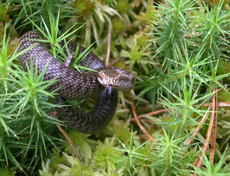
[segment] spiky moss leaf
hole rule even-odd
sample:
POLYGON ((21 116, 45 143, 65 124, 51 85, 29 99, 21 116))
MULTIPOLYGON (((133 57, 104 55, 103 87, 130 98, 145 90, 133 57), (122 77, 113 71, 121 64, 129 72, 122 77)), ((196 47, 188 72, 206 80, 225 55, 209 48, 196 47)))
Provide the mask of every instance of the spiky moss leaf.
POLYGON ((2 0, 0 3, 0 22, 9 22, 13 21, 10 19, 8 14, 7 13, 9 9, 7 8, 13 8, 7 4, 8 3, 2 4, 2 0))
MULTIPOLYGON (((223 151, 228 144, 230 139, 230 114, 229 107, 219 107, 218 110, 219 111, 218 116, 218 125, 217 136, 218 146, 219 150, 223 151)), ((221 90, 218 95, 218 97, 219 95, 221 100, 225 100, 225 102, 229 102, 229 100, 228 100, 230 97, 229 93, 226 93, 226 91, 221 90)))
POLYGON ((77 12, 79 14, 77 18, 75 15, 68 20, 68 22, 77 22, 77 21, 81 24, 86 24, 83 29, 79 31, 79 35, 84 37, 84 45, 88 47, 91 43, 92 34, 93 32, 93 36, 96 41, 97 45, 100 46, 100 45, 99 41, 103 40, 102 37, 103 32, 108 29, 108 26, 112 28, 112 23, 110 17, 116 14, 117 15, 119 16, 118 12, 101 1, 89 1, 91 0, 83 1, 81 0, 74 2, 70 5, 75 6, 80 6, 75 8, 77 12), (86 13, 80 13, 79 12, 81 11, 86 13), (76 8, 80 8, 80 11, 77 11, 79 10, 76 8))
POLYGON ((50 165, 50 160, 49 160, 45 163, 43 160, 41 166, 42 166, 42 170, 39 170, 39 172, 40 176, 50 176, 54 175, 51 173, 49 163, 50 165))
POLYGON ((149 58, 152 57, 149 54, 149 45, 151 45, 147 42, 147 38, 145 34, 141 32, 140 33, 136 33, 133 37, 129 38, 126 40, 126 44, 129 48, 129 51, 123 50, 122 49, 121 56, 129 58, 132 61, 130 62, 136 63, 149 62, 151 65, 151 62, 149 58))
POLYGON ((178 119, 176 119, 174 118, 178 116, 172 116, 169 114, 163 114, 163 115, 159 117, 159 118, 163 121, 158 124, 162 124, 162 126, 167 130, 170 126, 170 130, 175 131, 177 129, 178 129, 180 121, 179 116, 178 119))
POLYGON ((191 160, 185 160, 187 154, 186 151, 187 148, 185 146, 181 145, 184 141, 187 138, 183 136, 179 136, 175 131, 172 135, 164 130, 163 128, 163 134, 158 136, 157 145, 158 147, 153 149, 155 150, 149 154, 153 155, 152 159, 154 160, 151 165, 151 166, 155 168, 159 175, 188 175, 192 173, 193 173, 193 171, 189 169, 189 163, 190 165, 191 160))
POLYGON ((196 173, 200 176, 227 176, 229 175, 229 171, 230 165, 228 162, 228 160, 229 156, 226 154, 228 150, 228 147, 227 147, 221 156, 218 162, 214 164, 210 162, 207 156, 206 157, 203 151, 204 158, 203 163, 204 167, 200 168, 195 167, 191 165, 195 170, 196 173))
MULTIPOLYGON (((46 162, 42 161, 42 171, 41 171, 44 175, 50 173, 48 174, 53 174, 57 172, 57 173, 62 171, 63 170, 59 167, 58 166, 59 164, 68 165, 69 165, 69 163, 66 157, 59 151, 55 148, 52 149, 52 154, 50 158, 49 159, 47 158, 46 162)), ((43 175, 40 172, 39 170, 40 175, 43 175)))
POLYGON ((223 4, 225 4, 226 6, 223 6, 224 9, 226 8, 229 9, 228 3, 229 3, 229 0, 206 0, 206 1, 204 1, 206 4, 215 5, 215 6, 218 5, 219 3, 223 2, 223 4), (224 8, 225 7, 225 8, 224 8))
MULTIPOLYGON (((220 75, 225 74, 230 72, 230 62, 227 60, 220 60, 218 65, 217 74, 218 75, 220 75)), ((228 76, 225 78, 223 78, 223 84, 228 84, 230 81, 230 77, 228 76)), ((229 100, 224 100, 227 101, 229 100)), ((224 99, 224 96, 223 97, 224 99)))
POLYGON ((65 153, 63 153, 67 160, 69 164, 68 165, 70 166, 66 166, 61 164, 58 166, 64 170, 60 173, 63 175, 64 174, 71 175, 75 175, 90 176, 94 176, 95 174, 95 176, 99 174, 99 172, 93 170, 93 168, 91 168, 88 164, 80 163, 78 158, 71 156, 70 156, 65 153))
MULTIPOLYGON (((15 61, 18 56, 16 50, 17 46, 16 48, 12 47, 13 45, 14 47, 15 43, 12 45, 10 41, 10 37, 8 36, 7 35, 7 27, 5 26, 3 33, 3 38, 0 42, 0 76, 1 74, 0 80, 3 82, 0 82, 6 84, 10 84, 7 82, 11 82, 10 81, 6 79, 8 78, 14 75, 14 77, 17 73, 14 71, 14 67, 16 67, 13 62, 15 61)), ((7 88, 3 86, 3 84, 2 85, 5 89, 7 88)), ((18 44, 16 41, 16 46, 18 44)))
POLYGON ((71 156, 63 152, 63 154, 65 161, 66 162, 62 161, 55 167, 52 167, 51 163, 53 162, 50 160, 49 159, 46 163, 42 162, 42 168, 39 172, 41 176, 52 176, 50 175, 59 176, 67 175, 86 176, 97 176, 101 175, 100 172, 95 171, 87 164, 81 163, 78 158, 71 156))
MULTIPOLYGON (((120 140, 120 141, 126 145, 128 145, 130 143, 131 139, 131 135, 130 126, 129 128, 130 123, 129 122, 125 122, 125 123, 119 125, 115 125, 113 128, 114 132, 114 136, 116 136, 116 138, 120 140)), ((139 141, 140 139, 138 135, 137 136, 137 131, 135 132, 133 132, 133 136, 134 144, 136 145, 140 145, 140 141, 139 141)), ((118 142, 117 139, 116 141, 118 142)))
POLYGON ((226 35, 230 35, 228 30, 229 26, 229 14, 230 16, 229 10, 224 10, 222 9, 223 5, 223 1, 222 1, 217 4, 211 8, 204 4, 204 9, 196 12, 195 11, 196 19, 198 19, 198 29, 196 26, 195 30, 200 35, 196 37, 194 41, 196 41, 198 45, 198 50, 200 46, 204 46, 205 55, 212 56, 212 59, 216 59, 220 57, 228 57, 227 53, 229 52, 229 42, 226 38, 226 35))
POLYGON ((112 173, 117 170, 118 170, 119 166, 118 164, 120 161, 122 156, 121 152, 114 149, 115 137, 111 137, 113 138, 106 138, 103 144, 101 141, 96 148, 96 150, 94 153, 92 161, 90 165, 91 165, 91 167, 99 171, 105 171, 108 173, 112 173))
POLYGON ((230 88, 227 88, 228 91, 226 91, 222 89, 220 89, 220 91, 218 93, 218 101, 221 102, 230 102, 230 92, 229 94, 230 88))
MULTIPOLYGON (((68 135, 76 147, 84 162, 84 163, 88 165, 92 156, 92 151, 94 150, 97 143, 95 140, 92 140, 88 138, 92 135, 86 134, 85 134, 78 132, 74 130, 71 130, 68 134, 68 135)), ((73 151, 71 147, 67 141, 64 143, 63 143, 62 147, 64 147, 65 152, 67 152, 71 154, 73 154, 73 151)))
POLYGON ((75 175, 87 176, 91 176, 95 175, 95 176, 99 174, 95 172, 92 168, 87 165, 80 163, 78 164, 76 164, 71 167, 71 172, 75 175))
POLYGON ((117 17, 113 18, 112 21, 113 27, 112 25, 113 29, 113 31, 112 35, 116 35, 116 38, 118 34, 119 36, 122 32, 123 31, 125 30, 126 26, 123 20, 117 17))
POLYGON ((10 168, 6 166, 1 166, 0 173, 1 176, 12 176, 16 175, 16 172, 14 168, 10 168))
POLYGON ((163 4, 158 7, 161 10, 158 10, 160 18, 161 19, 157 21, 153 21, 153 25, 151 34, 153 34, 152 36, 153 40, 152 47, 152 54, 157 58, 164 68, 161 68, 164 70, 165 68, 170 69, 171 67, 175 67, 170 64, 171 63, 166 61, 166 59, 170 58, 171 59, 177 60, 174 53, 175 52, 177 47, 180 46, 181 42, 183 39, 183 35, 188 32, 191 28, 187 28, 187 18, 186 13, 194 8, 193 5, 195 1, 190 1, 188 0, 184 1, 174 0, 176 1, 171 1, 167 0, 167 5, 163 4))
POLYGON ((49 13, 52 12, 56 17, 58 14, 58 9, 60 8, 62 9, 60 18, 60 24, 58 25, 62 26, 66 25, 66 20, 73 11, 74 10, 69 7, 70 2, 72 1, 62 0, 64 1, 56 0, 39 0, 37 1, 33 0, 31 1, 27 0, 23 1, 19 0, 15 0, 16 4, 17 4, 16 9, 19 10, 13 13, 17 14, 17 16, 16 20, 16 24, 20 22, 20 32, 25 31, 23 32, 33 29, 35 29, 33 25, 30 20, 31 20, 35 23, 40 25, 41 23, 41 15, 47 23, 49 20, 49 13))
POLYGON ((118 12, 118 13, 122 14, 126 14, 130 7, 129 8, 129 4, 127 0, 118 0, 116 4, 115 8, 118 12))
POLYGON ((78 10, 75 14, 78 18, 81 17, 85 20, 90 17, 90 15, 93 11, 95 7, 95 2, 90 0, 79 0, 75 2, 72 3, 74 4, 72 4, 74 8, 78 10))
POLYGON ((148 32, 150 27, 151 26, 153 25, 161 18, 158 11, 157 12, 156 7, 154 7, 152 3, 154 2, 151 1, 150 0, 146 6, 146 11, 139 12, 141 13, 135 16, 136 18, 137 19, 141 21, 141 24, 148 24, 145 27, 147 28, 146 32, 148 32))
POLYGON ((0 22, 0 41, 2 41, 4 36, 4 26, 2 22, 0 22))
POLYGON ((149 140, 149 141, 146 142, 142 147, 138 148, 136 152, 139 154, 139 157, 136 157, 135 160, 135 167, 137 171, 143 175, 155 175, 155 168, 153 167, 151 167, 155 159, 153 158, 152 153, 155 150, 157 150, 156 145, 156 143, 149 140))
MULTIPOLYGON (((124 153, 124 155, 120 160, 119 164, 120 168, 118 172, 122 175, 128 175, 137 174, 137 173, 141 175, 149 175, 149 172, 153 173, 150 175, 154 175, 153 171, 155 170, 153 169, 145 169, 149 166, 145 164, 147 163, 151 163, 152 160, 148 158, 150 157, 149 152, 146 156, 146 152, 143 152, 142 149, 148 142, 146 142, 142 144, 138 145, 140 144, 135 145, 134 143, 133 132, 131 132, 130 139, 131 139, 128 145, 126 145, 123 143, 118 139, 120 144, 120 148, 116 147, 114 149, 123 153, 124 153)), ((156 144, 154 143, 150 143, 154 146, 156 144)))
POLYGON ((144 72, 144 74, 149 74, 150 71, 153 70, 154 65, 157 65, 157 62, 153 61, 149 49, 150 43, 145 42, 146 38, 147 39, 146 35, 142 32, 132 35, 134 36, 125 40, 127 46, 129 50, 127 52, 127 49, 123 49, 120 54, 122 58, 123 57, 130 59, 126 61, 126 65, 130 65, 131 69, 135 66, 137 71, 140 72, 144 72))

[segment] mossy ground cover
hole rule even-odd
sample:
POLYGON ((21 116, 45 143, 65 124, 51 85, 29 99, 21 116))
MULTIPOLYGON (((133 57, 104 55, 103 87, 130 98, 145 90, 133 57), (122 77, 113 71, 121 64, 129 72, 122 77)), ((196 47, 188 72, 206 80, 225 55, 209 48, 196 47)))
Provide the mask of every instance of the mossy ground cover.
MULTIPOLYGON (((230 175, 229 158, 230 120, 229 101, 230 97, 229 90, 229 70, 230 11, 229 0, 202 1, 156 0, 78 0, 74 1, 42 0, 33 1, 32 0, 0 1, 0 141, 0 169, 1 175, 103 175, 149 175, 153 176, 166 175, 230 175), (136 84, 134 90, 129 93, 119 93, 119 103, 116 113, 110 125, 97 134, 88 135, 77 132, 50 116, 57 106, 53 100, 56 92, 49 92, 46 88, 55 81, 42 81, 43 73, 36 75, 36 68, 31 68, 29 72, 24 72, 18 61, 18 56, 22 53, 17 53, 19 37, 26 32, 38 28, 49 34, 47 39, 54 47, 51 51, 54 55, 63 59, 62 52, 58 45, 60 34, 86 47, 93 46, 92 51, 104 61, 107 55, 108 39, 111 35, 109 64, 114 66, 134 71, 136 75, 136 84), (70 144, 56 126, 60 125, 66 131, 74 146, 70 144)), ((86 112, 90 111, 94 105, 94 101, 72 101, 73 105, 86 112)))

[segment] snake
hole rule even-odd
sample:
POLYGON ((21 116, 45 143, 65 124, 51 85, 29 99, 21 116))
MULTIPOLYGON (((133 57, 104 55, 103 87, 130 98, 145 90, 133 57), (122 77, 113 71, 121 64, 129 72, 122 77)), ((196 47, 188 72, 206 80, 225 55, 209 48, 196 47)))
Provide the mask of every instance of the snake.
MULTIPOLYGON (((82 133, 90 134, 98 132, 105 128, 108 125, 115 114, 118 102, 118 91, 128 92, 133 89, 135 82, 135 75, 130 71, 115 67, 107 67, 97 56, 90 52, 87 55, 79 64, 93 70, 81 73, 79 71, 70 68, 71 59, 68 59, 63 63, 56 59, 49 51, 50 43, 44 44, 44 36, 39 30, 32 30, 22 35, 19 40, 19 44, 18 53, 22 53, 19 57, 19 61, 25 71, 29 71, 29 68, 37 69, 37 73, 40 74, 45 69, 43 80, 51 80, 55 79, 55 82, 47 88, 50 91, 54 91, 59 94, 55 98, 55 103, 61 104, 63 106, 56 109, 59 115, 65 122, 68 125, 72 128, 82 133), (77 110, 67 102, 68 99, 79 100, 86 99, 88 98, 96 98, 95 106, 90 113, 85 113, 77 110)), ((66 39, 59 42, 59 45, 67 55, 66 47, 68 48, 70 55, 74 55, 78 48, 78 56, 85 51, 85 48, 74 42, 66 39)), ((67 58, 72 58, 68 56, 67 58)))

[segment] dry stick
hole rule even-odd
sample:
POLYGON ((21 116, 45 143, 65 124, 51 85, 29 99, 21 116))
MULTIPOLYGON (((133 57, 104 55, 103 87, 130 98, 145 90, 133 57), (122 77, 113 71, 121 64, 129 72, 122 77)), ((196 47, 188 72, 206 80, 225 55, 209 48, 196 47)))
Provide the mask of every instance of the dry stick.
MULTIPOLYGON (((150 115, 155 115, 160 113, 167 112, 167 110, 165 109, 161 109, 163 110, 159 110, 151 112, 146 114, 142 114, 136 117, 138 118, 138 119, 146 116, 147 115, 152 116, 150 115)), ((136 121, 135 120, 135 118, 133 118, 129 121, 132 122, 136 121)))
POLYGON ((154 140, 151 136, 141 124, 138 118, 137 117, 135 110, 134 104, 133 100, 131 100, 131 104, 134 117, 135 118, 137 123, 140 128, 153 143, 154 140))
MULTIPOLYGON (((210 106, 212 106, 212 103, 206 103, 201 106, 208 106, 208 109, 203 117, 200 122, 200 124, 196 129, 192 136, 186 144, 187 145, 192 144, 190 143, 194 140, 193 139, 197 134, 203 125, 206 120, 206 119, 209 114, 210 106)), ((142 114, 136 117, 138 118, 138 119, 146 116, 147 115, 155 115, 160 113, 167 112, 167 110, 165 109, 161 109, 163 110, 154 111, 146 114, 142 114)), ((218 106, 223 107, 230 106, 230 102, 220 102, 216 101, 215 106, 216 104, 216 112, 218 108, 218 106)), ((214 121, 214 126, 215 124, 214 128, 217 128, 217 116, 214 121)), ((129 121, 132 122, 137 121, 135 120, 137 119, 133 118, 129 121)), ((194 105, 197 106, 199 105, 194 105)), ((216 131, 215 132, 216 134, 216 131)))
POLYGON ((195 131, 192 136, 188 141, 186 144, 187 145, 191 144, 191 143, 201 128, 205 122, 209 114, 210 106, 209 106, 206 112, 202 118, 200 122, 200 125, 198 125, 195 131))
MULTIPOLYGON (((161 109, 163 110, 154 111, 146 114, 142 114, 137 117, 137 118, 141 118, 146 116, 147 115, 152 116, 150 115, 155 115, 160 113, 167 112, 167 110, 165 109, 161 109)), ((219 107, 228 107, 230 106, 230 102, 218 102, 215 104, 219 107)), ((204 103, 202 106, 207 107, 212 106, 212 103, 204 103)), ((135 120, 135 118, 133 118, 129 121, 132 122, 136 121, 135 120)), ((194 107, 200 106, 201 105, 194 105, 194 107)))
POLYGON ((214 119, 214 123, 213 130, 212 135, 213 133, 212 138, 211 147, 210 156, 210 160, 212 164, 214 160, 215 148, 216 139, 217 125, 217 117, 218 105, 217 107, 218 101, 218 92, 216 92, 215 95, 215 106, 214 119))
MULTIPOLYGON (((229 107, 230 106, 230 102, 217 102, 216 106, 221 107, 229 107)), ((201 105, 204 106, 206 107, 211 105, 212 107, 212 103, 205 103, 201 105)), ((201 106, 199 105, 193 105, 196 107, 197 106, 201 106)))
POLYGON ((226 107, 230 106, 230 102, 220 102, 216 105, 219 107, 226 107))
MULTIPOLYGON (((198 163, 199 159, 199 156, 198 159, 197 157, 193 163, 193 167, 194 166, 198 163)), ((191 166, 191 171, 193 169, 191 166)))
MULTIPOLYGON (((198 164, 195 166, 198 168, 200 168, 202 164, 204 156, 204 155, 206 152, 208 148, 209 142, 211 137, 213 126, 214 119, 216 106, 215 104, 216 102, 216 98, 217 97, 213 96, 212 101, 213 105, 212 108, 212 112, 209 125, 206 137, 206 139, 205 143, 203 147, 203 152, 201 152, 201 154, 198 164)), ((215 92, 217 89, 218 88, 213 88, 213 92, 215 92)), ((195 176, 197 176, 197 173, 194 173, 195 176)))
POLYGON ((115 64, 117 62, 121 60, 121 58, 118 58, 116 59, 109 64, 109 66, 111 66, 115 64))
MULTIPOLYGON (((205 122, 209 114, 209 111, 211 106, 209 106, 206 112, 202 118, 200 122, 200 126, 199 124, 196 129, 192 135, 192 137, 190 137, 188 141, 187 141, 185 145, 189 146, 199 131, 205 122)), ((193 164, 194 165, 198 162, 199 158, 197 158, 193 164)), ((185 153, 185 152, 186 151, 182 152, 185 153)))
POLYGON ((106 61, 105 65, 108 66, 109 59, 110 55, 110 51, 111 41, 111 28, 109 25, 108 34, 108 39, 107 52, 106 61))
MULTIPOLYGON (((67 134, 61 127, 58 123, 56 125, 59 130, 63 135, 66 139, 70 145, 74 153, 78 158, 81 163, 82 161, 82 160, 77 150, 75 145, 74 145, 72 141, 67 134)), ((49 114, 49 115, 54 118, 57 119, 58 119, 57 116, 57 111, 54 111, 49 114)))
POLYGON ((165 0, 165 6, 168 7, 169 7, 169 5, 167 1, 165 0))

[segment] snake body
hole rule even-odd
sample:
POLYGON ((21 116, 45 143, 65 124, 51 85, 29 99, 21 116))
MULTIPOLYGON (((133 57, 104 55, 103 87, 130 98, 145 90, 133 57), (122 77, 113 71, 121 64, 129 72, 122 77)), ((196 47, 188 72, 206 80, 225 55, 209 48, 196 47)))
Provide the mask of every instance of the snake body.
MULTIPOLYGON (((66 99, 78 99, 76 100, 97 97, 96 104, 92 112, 88 114, 75 110, 72 106, 68 106, 56 109, 60 115, 66 122, 72 128, 83 133, 94 133, 104 128, 111 120, 114 115, 117 105, 118 99, 117 90, 130 91, 134 85, 134 76, 128 71, 114 67, 106 67, 100 59, 91 52, 81 61, 80 65, 87 66, 88 68, 96 70, 101 72, 94 72, 80 73, 77 71, 70 68, 59 61, 49 53, 41 39, 45 38, 40 32, 35 30, 36 31, 30 31, 24 34, 20 39, 18 52, 25 50, 30 47, 34 46, 19 56, 19 60, 24 70, 27 71, 31 63, 33 68, 37 67, 38 73, 41 73, 44 68, 46 68, 45 74, 43 80, 50 80, 54 79, 58 80, 48 88, 51 91, 55 91, 61 95, 56 97, 57 103, 66 104, 66 99), (121 73, 115 81, 106 75, 108 71, 111 76, 115 72, 121 73), (111 86, 112 84, 113 90, 109 93, 111 86)), ((70 53, 74 53, 79 45, 71 41, 68 41, 68 48, 70 53)), ((80 45, 78 55, 86 49, 80 45)), ((64 41, 61 41, 59 46, 64 47, 64 41)))

